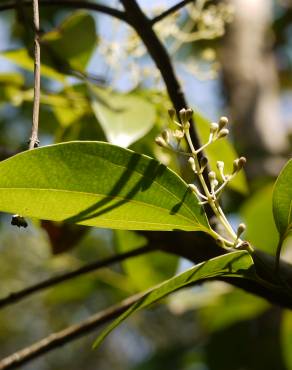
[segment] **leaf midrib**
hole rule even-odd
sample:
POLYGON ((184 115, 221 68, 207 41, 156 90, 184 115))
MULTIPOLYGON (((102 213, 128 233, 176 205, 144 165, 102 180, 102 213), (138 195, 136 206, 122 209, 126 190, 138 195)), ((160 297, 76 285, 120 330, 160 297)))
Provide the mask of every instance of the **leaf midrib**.
MULTIPOLYGON (((156 209, 160 209, 164 211, 169 211, 165 208, 148 203, 128 198, 126 198, 119 196, 113 196, 96 193, 83 192, 70 190, 57 189, 37 188, 25 188, 21 187, 15 188, 6 188, 0 187, 0 191, 3 190, 18 190, 39 191, 43 191, 60 192, 67 193, 80 194, 99 197, 100 198, 106 198, 123 200, 127 200, 127 202, 130 202, 138 204, 142 204, 142 205, 147 207, 156 209)), ((191 219, 188 218, 181 214, 175 214, 177 215, 175 216, 186 220, 191 224, 191 219)), ((208 230, 204 225, 198 222, 197 218, 196 217, 197 224, 203 227, 204 229, 208 230)), ((166 225, 181 226, 183 225, 167 224, 166 223, 162 225, 166 225)), ((142 223, 149 224, 147 223, 152 224, 152 223, 142 221, 138 223, 140 224, 142 223)), ((129 221, 128 219, 126 223, 131 222, 135 223, 135 221, 129 221)), ((107 219, 103 217, 104 220, 114 220, 112 219, 107 219)), ((157 224, 161 224, 159 223, 153 223, 154 225, 157 224)))

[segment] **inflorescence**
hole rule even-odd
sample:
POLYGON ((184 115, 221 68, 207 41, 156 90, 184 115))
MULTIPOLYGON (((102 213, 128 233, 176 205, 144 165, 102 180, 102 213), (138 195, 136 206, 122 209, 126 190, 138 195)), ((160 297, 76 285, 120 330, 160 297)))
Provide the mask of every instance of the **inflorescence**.
POLYGON ((199 148, 195 148, 192 141, 190 133, 190 121, 193 115, 192 109, 182 109, 179 113, 179 122, 176 118, 175 110, 169 110, 169 116, 177 128, 175 130, 169 129, 164 130, 155 140, 158 145, 179 154, 189 157, 188 161, 193 172, 196 176, 200 185, 200 189, 194 184, 189 184, 189 187, 197 197, 200 205, 204 205, 209 204, 217 219, 223 227, 225 231, 224 236, 218 234, 215 230, 211 229, 211 233, 221 247, 227 249, 234 248, 251 250, 251 246, 247 242, 240 239, 240 237, 246 228, 243 223, 239 224, 236 233, 233 229, 225 215, 220 205, 219 200, 224 189, 227 185, 238 173, 242 169, 246 162, 246 157, 241 157, 234 160, 232 173, 227 175, 224 171, 224 161, 217 161, 216 165, 218 170, 218 179, 215 171, 209 169, 208 158, 202 155, 203 150, 216 141, 227 136, 230 132, 227 128, 228 120, 226 117, 221 117, 218 123, 211 123, 208 141, 199 148), (185 138, 189 150, 182 150, 180 143, 185 138), (208 171, 208 180, 206 181, 203 171, 208 171))

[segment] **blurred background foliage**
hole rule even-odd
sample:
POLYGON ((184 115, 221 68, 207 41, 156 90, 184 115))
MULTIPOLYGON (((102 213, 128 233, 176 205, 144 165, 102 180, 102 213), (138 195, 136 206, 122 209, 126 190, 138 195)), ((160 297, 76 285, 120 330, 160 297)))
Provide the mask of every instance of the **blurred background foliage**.
MULTIPOLYGON (((271 201, 273 180, 291 153, 292 112, 291 45, 291 1, 198 0, 155 25, 155 30, 169 52, 190 105, 195 109, 198 133, 203 139, 209 122, 224 114, 230 117, 234 142, 222 142, 208 150, 210 161, 221 160, 231 164, 236 155, 246 155, 249 163, 246 173, 232 183, 223 200, 228 215, 235 223, 242 219, 247 225, 246 237, 257 247, 274 255, 277 243, 277 235, 272 216, 271 201)), ((40 145, 69 140, 105 140, 157 158, 185 177, 189 176, 183 164, 173 155, 154 145, 154 138, 168 123, 167 110, 171 105, 158 72, 135 32, 118 20, 94 12, 65 10, 58 6, 41 7, 42 87, 40 121, 40 145)), ((174 294, 151 309, 135 315, 113 333, 99 351, 92 351, 91 346, 96 334, 89 335, 51 353, 23 367, 28 370, 82 369, 143 370, 193 370, 292 369, 292 313, 271 306, 263 300, 220 282, 212 282, 174 294)), ((0 353, 2 357, 57 330, 65 327, 136 292, 154 285, 189 267, 189 262, 156 251, 59 285, 0 311, 0 353)), ((4 296, 43 279, 119 252, 145 245, 148 240, 139 233, 106 230, 31 220, 27 229, 18 229, 10 225, 10 216, 0 215, 0 295, 4 296)), ((0 13, 0 159, 4 159, 26 148, 30 132, 33 94, 32 23, 32 10, 20 3, 15 10, 0 13)), ((144 1, 138 1, 148 16, 154 16, 177 2, 172 0, 144 1)), ((288 241, 283 256, 291 261, 291 246, 288 241)), ((106 3, 119 8, 119 2, 113 0, 106 3)))

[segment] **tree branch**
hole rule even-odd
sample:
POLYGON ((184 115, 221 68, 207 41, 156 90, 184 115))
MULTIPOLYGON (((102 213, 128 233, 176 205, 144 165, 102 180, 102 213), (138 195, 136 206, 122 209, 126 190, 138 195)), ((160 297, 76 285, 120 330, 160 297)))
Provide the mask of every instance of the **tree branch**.
POLYGON ((32 131, 29 143, 29 150, 39 146, 38 131, 39 118, 40 100, 40 49, 39 34, 40 28, 39 13, 39 9, 38 0, 33 0, 33 11, 34 33, 34 91, 33 108, 32 127, 32 131))
POLYGON ((145 293, 139 293, 124 300, 118 304, 108 308, 90 317, 79 324, 73 325, 61 331, 54 333, 31 345, 5 358, 0 361, 0 370, 12 369, 20 366, 52 350, 76 339, 88 333, 121 314, 125 311, 134 303, 140 299, 145 293))
MULTIPOLYGON (((153 60, 160 72, 167 89, 170 99, 177 113, 183 108, 187 108, 188 106, 183 92, 177 78, 168 54, 165 48, 159 39, 152 27, 151 20, 147 18, 135 0, 120 0, 124 7, 129 24, 133 27, 143 42, 153 60)), ((195 148, 200 148, 200 141, 193 124, 191 124, 191 135, 195 148)))
POLYGON ((151 24, 153 25, 165 18, 173 13, 174 13, 186 5, 191 2, 193 2, 196 0, 183 0, 163 12, 159 15, 155 17, 151 20, 151 24))
POLYGON ((110 257, 103 260, 93 262, 75 270, 56 276, 36 284, 14 293, 9 294, 7 297, 0 299, 0 309, 6 306, 13 304, 30 295, 43 290, 64 282, 69 280, 102 268, 125 260, 131 258, 147 253, 155 251, 155 249, 148 246, 143 247, 139 248, 133 250, 110 257))
MULTIPOLYGON (((123 12, 107 6, 95 3, 89 1, 67 0, 40 0, 39 3, 40 6, 59 6, 77 9, 85 9, 100 12, 112 16, 121 20, 127 22, 126 14, 123 12)), ((0 5, 0 12, 2 11, 14 9, 17 5, 17 1, 8 1, 0 5)), ((31 6, 33 0, 24 0, 23 3, 24 6, 31 6)))

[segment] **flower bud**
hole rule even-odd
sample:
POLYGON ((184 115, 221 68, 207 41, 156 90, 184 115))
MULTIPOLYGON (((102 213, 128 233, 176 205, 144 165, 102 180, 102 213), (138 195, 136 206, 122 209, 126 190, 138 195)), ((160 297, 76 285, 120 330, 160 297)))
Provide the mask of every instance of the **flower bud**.
POLYGON ((187 121, 191 120, 191 119, 193 115, 193 110, 190 108, 189 107, 186 111, 186 119, 187 121))
POLYGON ((180 130, 176 130, 173 132, 173 136, 179 140, 181 140, 184 136, 184 132, 180 130))
POLYGON ((244 157, 240 157, 238 160, 238 170, 240 170, 246 163, 246 158, 244 157))
POLYGON ((210 133, 213 134, 218 131, 219 125, 216 123, 211 123, 210 128, 210 133))
POLYGON ((155 140, 156 144, 162 147, 167 147, 167 144, 164 139, 160 136, 156 137, 155 140))
POLYGON ((163 130, 163 131, 161 135, 163 139, 164 139, 166 143, 169 143, 169 139, 170 139, 169 135, 169 131, 167 130, 163 130))
POLYGON ((223 117, 220 118, 219 123, 219 130, 223 129, 228 123, 228 118, 223 116, 223 117))
POLYGON ((217 139, 219 139, 225 137, 229 134, 229 130, 225 128, 224 128, 220 130, 218 134, 217 139))
POLYGON ((168 110, 169 117, 173 120, 174 118, 175 120, 175 115, 176 113, 174 109, 172 108, 168 110))
POLYGON ((216 175, 214 171, 210 171, 208 174, 208 176, 210 180, 211 182, 211 180, 215 180, 216 179, 216 175))
POLYGON ((241 157, 239 158, 234 160, 233 165, 233 172, 231 173, 235 174, 233 173, 240 171, 246 162, 246 158, 245 157, 241 157))
POLYGON ((246 230, 246 225, 244 223, 240 223, 238 226, 237 231, 237 238, 239 238, 242 233, 246 230))
POLYGON ((183 124, 187 121, 187 114, 186 109, 182 108, 184 109, 182 109, 179 111, 179 115, 180 119, 183 124))
POLYGON ((217 187, 219 183, 217 179, 215 179, 211 181, 213 189, 214 188, 216 188, 217 187))
POLYGON ((191 157, 188 159, 188 161, 191 166, 192 170, 196 173, 197 171, 194 159, 195 158, 191 157))
POLYGON ((224 162, 222 161, 217 161, 216 165, 218 170, 221 172, 223 172, 224 168, 224 162))
POLYGON ((201 157, 200 159, 200 163, 201 171, 203 171, 208 164, 208 159, 205 157, 201 157))
POLYGON ((188 160, 188 161, 191 165, 195 164, 195 162, 193 157, 190 157, 188 160))
POLYGON ((193 184, 188 184, 188 186, 192 191, 193 192, 197 195, 199 194, 199 190, 198 190, 197 186, 196 186, 193 184))

